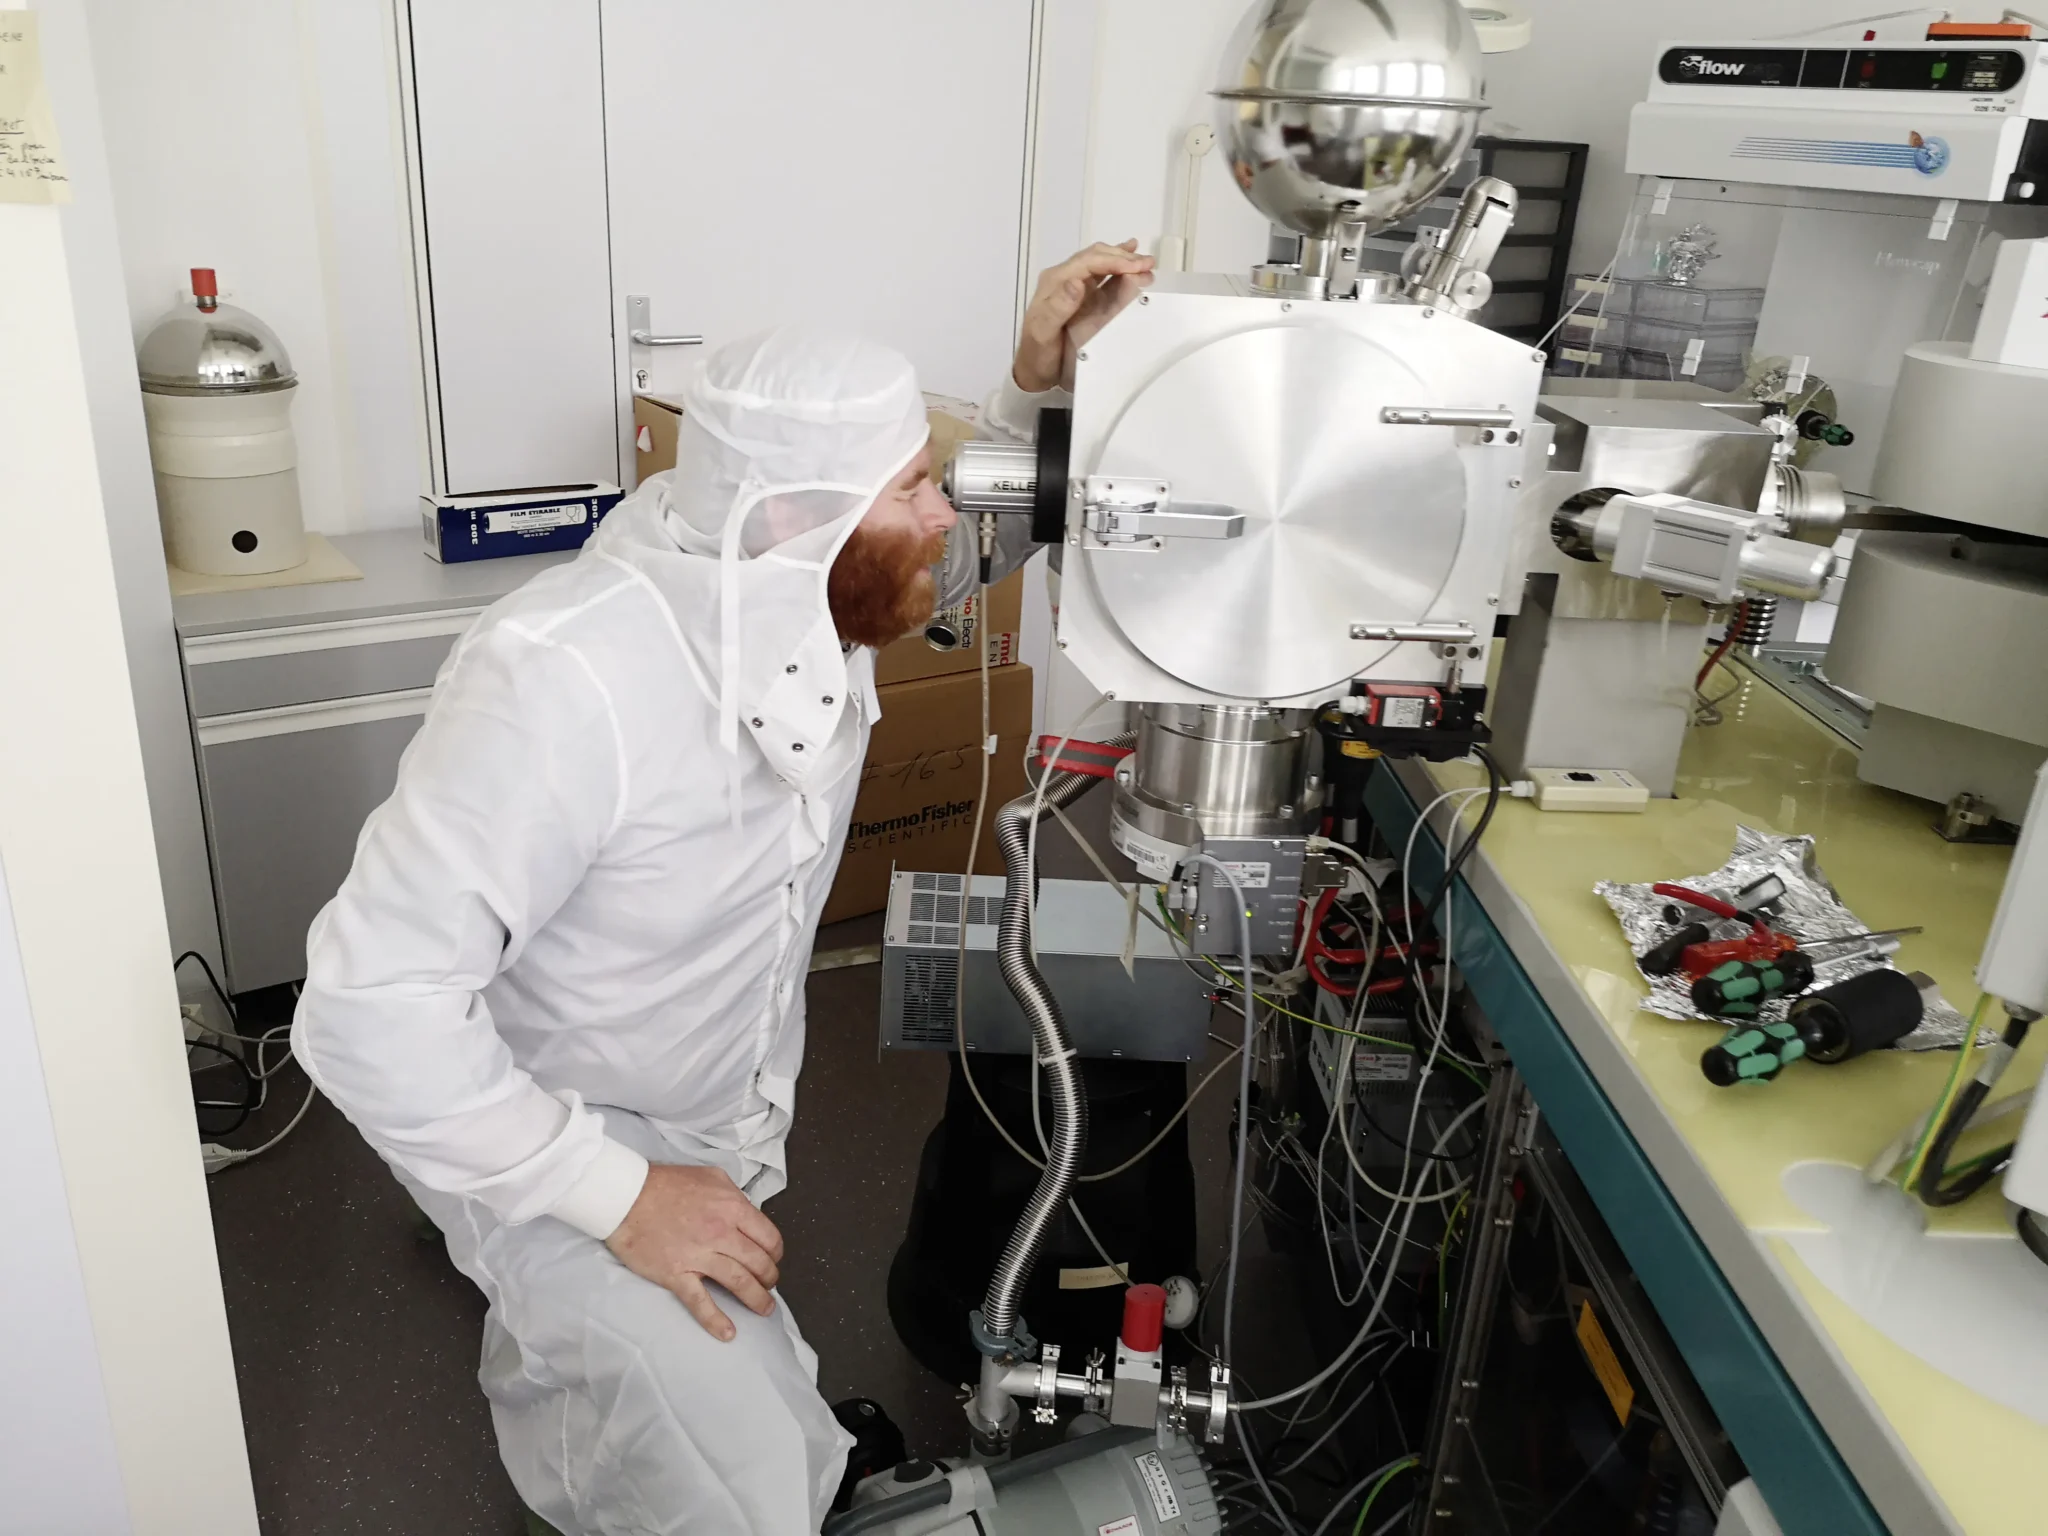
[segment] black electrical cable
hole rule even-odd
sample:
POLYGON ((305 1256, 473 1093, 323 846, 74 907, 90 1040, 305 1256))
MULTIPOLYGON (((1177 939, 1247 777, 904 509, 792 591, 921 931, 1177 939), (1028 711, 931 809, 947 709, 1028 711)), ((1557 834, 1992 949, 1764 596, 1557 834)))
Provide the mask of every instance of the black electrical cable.
MULTIPOLYGON (((1479 843, 1493 817, 1506 782, 1496 760, 1484 745, 1474 745, 1471 752, 1480 759, 1487 771, 1489 782, 1487 796, 1481 814, 1470 835, 1459 844, 1446 866, 1442 880, 1424 909, 1424 921, 1432 920, 1449 894, 1453 884, 1479 843)), ((1453 819, 1453 835, 1457 825, 1453 819)))
POLYGON ((2037 1259, 2048 1262, 2048 1229, 2044 1229, 2037 1214, 2025 1207, 2019 1207, 2016 1219, 2016 1234, 2037 1259))
POLYGON ((197 951, 189 950, 178 956, 174 963, 174 974, 189 960, 197 960, 214 993, 221 1003, 231 1022, 239 1029, 239 1018, 236 1006, 218 979, 206 957, 197 951))
POLYGON ((1477 1133, 1474 1133, 1474 1146, 1463 1153, 1440 1153, 1412 1146, 1399 1137, 1385 1130, 1373 1117, 1365 1101, 1354 1095, 1351 1101, 1370 1129, 1395 1146, 1399 1146, 1414 1156, 1454 1164, 1471 1159, 1479 1150, 1477 1143, 1477 1133))
MULTIPOLYGON (((2009 1144, 1951 1184, 1944 1185, 1949 1157, 2004 1068, 2001 1061, 1996 1069, 1969 1082, 1938 1129, 1928 1152, 1916 1190, 1923 1203, 1940 1208, 1961 1203, 1983 1188, 2006 1167, 2014 1147, 2009 1144)), ((2026 1038, 2031 1020, 2011 1017, 2001 1039, 2008 1062, 2026 1038)))
POLYGON ((224 1066, 239 1074, 243 1081, 240 1102, 225 1099, 204 1099, 197 1097, 195 1084, 195 1117, 201 1119, 200 1132, 212 1139, 229 1135, 246 1123, 260 1102, 262 1085, 240 1058, 222 1047, 206 1041, 188 1041, 188 1063, 191 1051, 206 1051, 220 1057, 219 1063, 189 1069, 189 1075, 217 1070, 224 1066), (210 1109, 231 1110, 236 1117, 226 1126, 212 1127, 204 1123, 203 1112, 210 1109))

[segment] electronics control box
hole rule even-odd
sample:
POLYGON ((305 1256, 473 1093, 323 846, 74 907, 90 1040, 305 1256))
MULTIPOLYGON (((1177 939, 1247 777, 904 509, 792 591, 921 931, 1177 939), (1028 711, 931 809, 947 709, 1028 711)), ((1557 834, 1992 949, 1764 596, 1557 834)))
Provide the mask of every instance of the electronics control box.
MULTIPOLYGON (((1105 882, 1040 879, 1036 916, 1038 966, 1055 995, 1074 1045, 1083 1057, 1188 1062, 1204 1055, 1212 1009, 1210 992, 1222 983, 1183 958, 1168 934, 1105 882)), ((956 1041, 956 1000, 961 983, 961 919, 965 917, 965 1026, 967 1049, 981 1054, 1029 1055, 1029 1026, 999 972, 996 943, 1006 881, 1003 876, 977 876, 963 903, 963 875, 898 870, 892 877, 884 934, 880 1045, 883 1049, 952 1050, 956 1041)), ((1154 888, 1140 885, 1137 899, 1149 903, 1154 888)))

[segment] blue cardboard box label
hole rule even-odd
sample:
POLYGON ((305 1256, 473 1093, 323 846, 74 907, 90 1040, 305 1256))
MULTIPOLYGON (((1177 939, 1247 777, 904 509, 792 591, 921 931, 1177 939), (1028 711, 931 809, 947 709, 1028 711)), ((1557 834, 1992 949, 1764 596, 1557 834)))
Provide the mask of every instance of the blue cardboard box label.
POLYGON ((510 496, 428 499, 423 508, 423 533, 430 557, 449 563, 580 548, 607 513, 623 499, 623 493, 607 485, 534 492, 531 500, 515 500, 510 496))

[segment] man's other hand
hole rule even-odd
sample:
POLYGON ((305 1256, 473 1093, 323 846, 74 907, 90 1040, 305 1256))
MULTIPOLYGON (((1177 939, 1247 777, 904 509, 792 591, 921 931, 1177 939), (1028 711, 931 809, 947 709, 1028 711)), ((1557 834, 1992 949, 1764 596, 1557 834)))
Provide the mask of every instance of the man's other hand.
POLYGON ((1012 372, 1017 387, 1031 394, 1056 387, 1073 388, 1076 353, 1152 281, 1154 257, 1138 254, 1135 238, 1116 245, 1098 242, 1042 273, 1023 320, 1012 372))
POLYGON ((652 1164, 641 1191, 623 1222, 606 1243, 611 1252, 634 1273, 673 1292, 708 1333, 725 1342, 734 1338, 734 1325, 712 1299, 705 1282, 716 1281, 757 1315, 771 1313, 784 1244, 774 1224, 754 1206, 723 1171, 712 1167, 652 1164))

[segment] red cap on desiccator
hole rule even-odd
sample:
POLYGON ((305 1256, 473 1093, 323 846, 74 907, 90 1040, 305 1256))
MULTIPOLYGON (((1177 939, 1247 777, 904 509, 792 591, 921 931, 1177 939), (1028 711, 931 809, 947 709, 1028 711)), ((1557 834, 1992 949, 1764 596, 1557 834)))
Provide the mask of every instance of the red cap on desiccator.
POLYGON ((1137 1353, 1149 1353, 1160 1348, 1168 1295, 1162 1286, 1151 1284, 1140 1284, 1129 1287, 1125 1292, 1121 1342, 1126 1350, 1137 1353))
POLYGON ((218 293, 215 269, 208 268, 190 268, 191 290, 194 296, 200 298, 216 298, 218 293))

